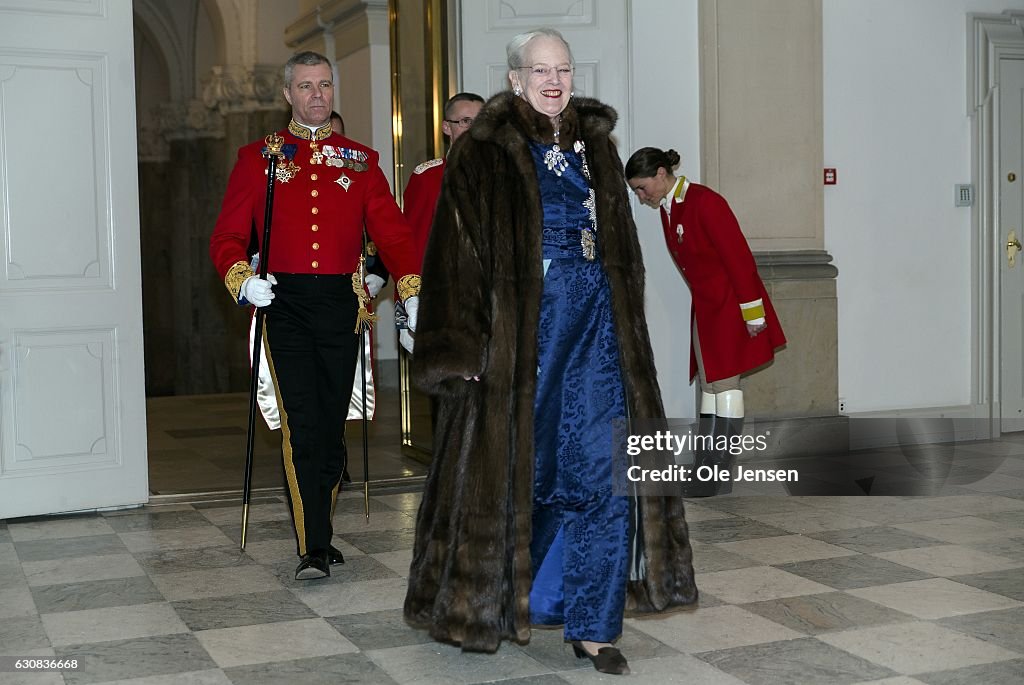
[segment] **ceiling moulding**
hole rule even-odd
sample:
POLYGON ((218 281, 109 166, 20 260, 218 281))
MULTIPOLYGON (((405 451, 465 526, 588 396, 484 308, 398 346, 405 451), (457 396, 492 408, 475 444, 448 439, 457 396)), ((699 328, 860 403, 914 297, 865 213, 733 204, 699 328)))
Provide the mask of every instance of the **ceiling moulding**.
POLYGON ((280 66, 266 65, 258 65, 254 67, 246 67, 239 65, 213 66, 210 73, 203 81, 202 100, 206 107, 217 110, 222 114, 234 112, 247 112, 282 109, 284 105, 280 95, 283 85, 283 77, 280 66))

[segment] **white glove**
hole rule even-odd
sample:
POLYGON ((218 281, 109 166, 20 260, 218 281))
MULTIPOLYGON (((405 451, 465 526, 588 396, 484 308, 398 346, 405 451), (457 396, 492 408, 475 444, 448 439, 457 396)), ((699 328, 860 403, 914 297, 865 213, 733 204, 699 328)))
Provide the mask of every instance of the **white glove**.
POLYGON ((277 284, 277 280, 272 274, 268 274, 266 281, 255 276, 251 276, 244 281, 239 292, 240 297, 244 298, 249 303, 258 307, 264 307, 270 304, 275 297, 271 286, 277 284))
POLYGON ((404 301, 405 307, 408 317, 408 327, 410 331, 415 332, 417 327, 417 318, 419 298, 418 296, 413 296, 404 301))
POLYGON ((365 278, 365 284, 368 292, 371 299, 376 297, 385 284, 385 280, 375 274, 368 274, 365 278))
POLYGON ((413 354, 414 338, 411 332, 407 329, 401 329, 399 332, 399 341, 403 348, 405 348, 409 354, 413 354))

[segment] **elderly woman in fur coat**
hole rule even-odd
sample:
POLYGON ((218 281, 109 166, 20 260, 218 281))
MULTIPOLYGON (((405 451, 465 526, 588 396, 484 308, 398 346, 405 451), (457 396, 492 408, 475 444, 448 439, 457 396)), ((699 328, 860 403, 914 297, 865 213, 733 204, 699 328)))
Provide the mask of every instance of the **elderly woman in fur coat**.
POLYGON ((624 611, 651 612, 694 603, 697 597, 682 498, 657 496, 630 498, 613 494, 612 421, 626 417, 655 418, 664 415, 644 313, 644 270, 620 160, 610 134, 617 118, 614 110, 594 100, 572 97, 573 60, 567 43, 555 29, 542 29, 515 37, 508 46, 511 90, 493 97, 451 151, 424 263, 420 313, 413 360, 413 380, 438 401, 433 460, 418 518, 404 615, 412 625, 427 628, 435 639, 461 645, 464 650, 495 651, 502 638, 527 643, 532 625, 561 625, 578 658, 589 658, 602 673, 628 673, 626 658, 611 644, 621 634, 624 611))

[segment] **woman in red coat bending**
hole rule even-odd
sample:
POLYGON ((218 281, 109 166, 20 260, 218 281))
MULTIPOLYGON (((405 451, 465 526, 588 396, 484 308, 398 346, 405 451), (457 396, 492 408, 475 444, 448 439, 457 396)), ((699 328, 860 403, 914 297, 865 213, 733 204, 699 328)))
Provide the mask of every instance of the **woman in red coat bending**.
MULTIPOLYGON (((701 433, 713 435, 716 449, 699 451, 696 466, 705 465, 731 468, 730 452, 721 448, 742 431, 744 408, 739 376, 773 360, 775 350, 787 341, 757 270, 755 262, 736 219, 725 199, 709 188, 672 174, 681 159, 676 151, 645 147, 632 154, 625 167, 627 181, 642 203, 660 211, 667 247, 692 292, 692 333, 690 379, 699 374, 701 392, 701 433)), ((731 491, 731 481, 706 482, 692 489, 691 496, 707 496, 731 491)))

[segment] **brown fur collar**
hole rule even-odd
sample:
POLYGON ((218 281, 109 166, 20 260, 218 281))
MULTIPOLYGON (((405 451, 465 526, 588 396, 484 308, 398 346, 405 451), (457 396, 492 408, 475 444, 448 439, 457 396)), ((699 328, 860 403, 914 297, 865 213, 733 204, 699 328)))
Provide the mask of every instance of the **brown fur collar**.
MULTIPOLYGON (((518 143, 521 137, 550 144, 554 139, 552 125, 547 115, 536 111, 526 100, 509 92, 503 92, 492 97, 482 109, 469 133, 474 139, 508 144, 514 140, 518 143)), ((562 114, 559 139, 564 142, 579 139, 586 141, 609 136, 617 121, 617 114, 614 109, 592 98, 573 97, 562 114)))

